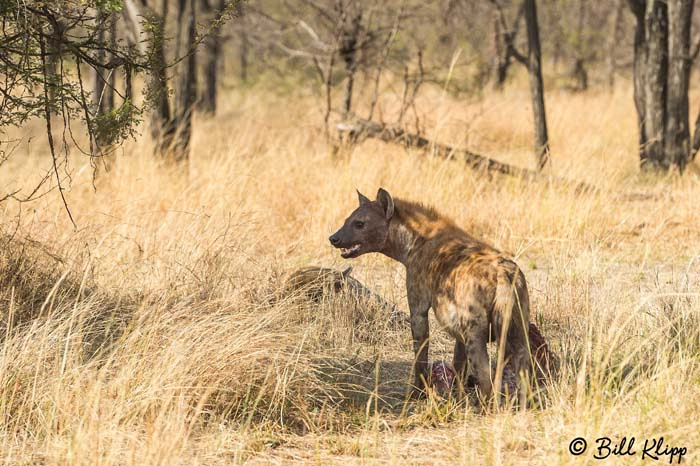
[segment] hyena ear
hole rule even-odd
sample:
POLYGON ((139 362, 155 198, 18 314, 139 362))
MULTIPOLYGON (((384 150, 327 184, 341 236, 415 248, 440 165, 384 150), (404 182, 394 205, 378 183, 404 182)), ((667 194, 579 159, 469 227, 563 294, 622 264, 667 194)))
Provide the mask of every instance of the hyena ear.
POLYGON ((381 206, 387 220, 391 219, 394 213, 394 202, 391 196, 387 191, 382 188, 380 188, 377 193, 377 201, 381 206))
POLYGON ((359 201, 359 205, 361 206, 365 204, 369 204, 371 201, 358 190, 357 191, 359 201))

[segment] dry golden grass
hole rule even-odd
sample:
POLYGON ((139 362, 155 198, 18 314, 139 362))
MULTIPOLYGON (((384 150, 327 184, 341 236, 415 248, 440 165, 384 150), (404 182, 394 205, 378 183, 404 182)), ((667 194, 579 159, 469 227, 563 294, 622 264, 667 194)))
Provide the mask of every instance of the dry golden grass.
MULTIPOLYGON (((73 229, 55 192, 27 205, 1 204, 0 281, 0 458, 7 464, 131 464, 327 463, 597 464, 590 449, 596 437, 637 437, 636 456, 607 461, 639 463, 643 439, 663 436, 666 443, 687 448, 684 464, 700 463, 700 273, 698 204, 700 185, 695 171, 661 178, 640 175, 637 170, 635 117, 629 85, 622 85, 612 93, 600 91, 574 95, 553 90, 547 97, 555 174, 600 185, 601 193, 578 195, 568 188, 478 175, 458 164, 369 140, 337 157, 329 155, 316 98, 275 96, 254 90, 224 96, 220 116, 197 124, 189 171, 165 166, 152 157, 148 140, 127 143, 92 188, 91 171, 83 159, 72 159, 73 179, 67 197, 79 228, 73 229), (341 297, 314 304, 280 295, 286 273, 300 266, 320 265, 342 269, 348 266, 326 241, 356 203, 355 187, 370 195, 381 185, 397 196, 430 203, 472 232, 515 256, 529 280, 535 319, 562 361, 561 377, 548 390, 539 409, 483 415, 470 408, 434 399, 406 405, 401 402, 412 358, 409 330, 390 326, 380 309, 365 326, 355 326, 353 305, 341 297), (569 442, 579 435, 589 440, 589 451, 578 458, 568 454, 569 442), (625 191, 655 194, 646 200, 621 200, 625 191)), ((525 86, 518 86, 471 101, 457 101, 435 89, 424 92, 418 106, 429 136, 523 166, 532 166, 530 109, 525 86)), ((0 187, 29 185, 48 165, 39 126, 22 128, 22 136, 33 135, 0 170, 0 187)), ((406 310, 401 266, 373 254, 353 261, 356 277, 406 310)), ((450 359, 450 339, 434 330, 430 359, 450 359)), ((382 105, 390 121, 391 96, 382 105)))

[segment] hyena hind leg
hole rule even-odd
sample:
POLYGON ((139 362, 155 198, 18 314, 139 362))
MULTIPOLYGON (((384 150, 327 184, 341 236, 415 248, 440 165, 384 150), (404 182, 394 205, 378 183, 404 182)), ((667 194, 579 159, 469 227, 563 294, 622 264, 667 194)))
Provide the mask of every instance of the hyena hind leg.
POLYGON ((492 383, 490 375, 490 369, 488 353, 485 339, 481 338, 474 338, 469 340, 466 345, 466 349, 468 365, 470 369, 475 375, 477 382, 477 392, 483 404, 486 405, 491 402, 492 388, 492 383))
POLYGON ((511 360, 513 361, 513 367, 516 377, 519 408, 524 411, 527 407, 527 403, 532 381, 532 372, 531 356, 524 341, 522 345, 512 351, 509 351, 511 360))

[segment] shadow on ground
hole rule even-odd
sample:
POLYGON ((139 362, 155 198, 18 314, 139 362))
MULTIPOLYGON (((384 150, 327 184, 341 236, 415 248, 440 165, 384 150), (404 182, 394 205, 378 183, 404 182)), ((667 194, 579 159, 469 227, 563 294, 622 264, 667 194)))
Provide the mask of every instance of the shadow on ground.
POLYGON ((343 402, 359 408, 365 408, 370 400, 377 403, 377 407, 380 411, 398 414, 403 408, 408 395, 412 373, 412 361, 408 360, 342 360, 324 359, 317 361, 316 366, 323 375, 327 383, 337 387, 339 394, 344 398, 343 402))

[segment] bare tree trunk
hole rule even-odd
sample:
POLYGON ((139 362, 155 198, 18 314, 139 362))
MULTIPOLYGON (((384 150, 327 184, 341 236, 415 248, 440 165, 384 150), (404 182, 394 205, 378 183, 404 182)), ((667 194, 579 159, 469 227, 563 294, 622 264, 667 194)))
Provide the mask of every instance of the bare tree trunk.
MULTIPOLYGON (((183 31, 184 22, 186 19, 184 15, 187 9, 187 0, 177 0, 177 17, 175 39, 175 57, 180 57, 182 50, 181 48, 182 44, 183 36, 182 29, 183 31)), ((161 0, 166 1, 168 0, 161 0)))
MULTIPOLYGON (((95 67, 93 70, 93 92, 92 97, 93 105, 98 114, 102 114, 104 95, 106 91, 106 70, 100 67, 95 67)), ((96 39, 98 43, 104 43, 105 39, 104 19, 105 15, 101 11, 98 15, 98 26, 97 37, 96 39)), ((106 53, 103 47, 98 47, 96 53, 96 61, 99 63, 105 63, 106 59, 106 53)))
POLYGON ((647 149, 646 112, 645 99, 644 95, 646 71, 645 65, 646 61, 646 40, 644 23, 645 9, 645 0, 627 0, 630 8, 635 17, 634 62, 634 100, 638 118, 640 159, 644 161, 647 157, 646 153, 647 149))
POLYGON ((572 74, 575 81, 574 91, 584 91, 588 89, 588 76, 587 71, 585 67, 585 60, 582 58, 576 58, 572 74))
POLYGON ((519 28, 520 22, 524 12, 524 5, 521 3, 512 27, 509 28, 502 6, 495 0, 490 1, 495 6, 494 17, 494 46, 496 58, 496 80, 495 85, 496 89, 502 89, 507 77, 508 70, 514 58, 522 63, 527 64, 525 58, 516 50, 515 43, 519 28))
POLYGON ((530 79, 530 86, 534 120, 536 141, 535 142, 535 150, 537 169, 541 170, 549 163, 549 149, 544 97, 544 93, 541 66, 541 52, 536 4, 535 0, 524 0, 524 11, 527 28, 528 38, 528 67, 530 79))
MULTIPOLYGON (((113 70, 108 70, 98 66, 93 72, 94 83, 93 102, 99 115, 106 114, 112 110, 114 106, 114 96, 115 78, 113 70)), ((98 35, 97 39, 99 43, 108 43, 111 47, 116 45, 116 21, 114 13, 108 13, 100 12, 98 19, 98 35)), ((107 55, 105 49, 100 47, 97 51, 96 58, 99 63, 105 63, 113 57, 107 55)))
POLYGON ((501 23, 496 12, 493 13, 493 33, 494 59, 494 67, 496 71, 496 78, 495 86, 497 89, 502 87, 502 86, 505 81, 505 77, 506 73, 504 71, 506 67, 505 62, 506 60, 505 47, 503 38, 504 32, 501 27, 501 23))
POLYGON ((357 70, 357 49, 362 27, 362 16, 361 12, 353 16, 351 20, 346 20, 342 27, 343 28, 340 39, 339 53, 345 63, 347 79, 344 100, 344 108, 345 116, 349 115, 352 107, 355 74, 357 70))
MULTIPOLYGON (((115 70, 109 70, 101 66, 97 66, 92 69, 93 79, 93 90, 92 99, 93 105, 98 116, 105 115, 112 111, 114 107, 114 92, 116 80, 115 70)), ((107 13, 100 11, 98 15, 97 24, 97 39, 98 43, 109 44, 110 48, 116 44, 116 22, 114 13, 107 13)), ((103 64, 107 63, 112 57, 103 47, 98 47, 96 53, 96 59, 98 63, 103 64)), ((97 136, 95 142, 98 144, 109 144, 111 141, 105 139, 109 137, 103 134, 97 136)))
POLYGON ((49 54, 46 61, 47 71, 47 75, 50 79, 48 89, 48 96, 51 103, 56 102, 57 94, 56 92, 57 88, 57 82, 59 75, 59 65, 61 50, 61 42, 49 37, 48 44, 48 50, 49 54))
MULTIPOLYGON (((116 71, 111 69, 108 73, 107 81, 107 85, 104 92, 102 113, 106 113, 112 111, 115 107, 116 71)), ((107 20, 108 30, 108 40, 110 47, 112 50, 116 49, 117 40, 116 35, 116 12, 111 12, 107 20)), ((111 54, 107 57, 108 61, 114 58, 111 54)))
POLYGON ((668 73, 668 28, 667 11, 665 3, 659 0, 650 0, 646 2, 645 18, 646 55, 644 96, 645 104, 645 121, 647 144, 647 149, 641 161, 642 168, 668 168, 664 154, 664 143, 666 112, 666 85, 668 73))
POLYGON ((584 47, 585 42, 584 37, 584 26, 586 18, 586 0, 579 0, 579 10, 576 37, 577 35, 576 48, 576 57, 574 66, 572 71, 572 75, 575 81, 575 91, 584 91, 588 89, 588 75, 585 67, 586 57, 586 51, 584 47))
MULTIPOLYGON (((124 28, 121 30, 124 32, 126 40, 130 47, 134 47, 139 53, 146 54, 146 44, 143 35, 144 31, 141 23, 140 14, 138 8, 133 0, 124 0, 124 8, 122 11, 122 17, 124 21, 124 28)), ((148 10, 148 14, 152 16, 153 12, 144 4, 142 5, 148 10)))
MULTIPOLYGON (((180 79, 177 114, 175 120, 176 132, 173 150, 173 156, 176 161, 188 160, 189 154, 192 127, 192 115, 196 101, 196 54, 193 49, 196 39, 196 0, 189 0, 189 2, 184 1, 180 2, 181 8, 186 9, 189 3, 189 16, 187 16, 186 42, 188 54, 185 60, 185 65, 180 79)), ((179 11, 178 16, 183 18, 186 16, 183 11, 179 11)))
POLYGON ((149 10, 153 25, 151 31, 153 66, 149 79, 149 93, 155 95, 154 100, 155 104, 150 121, 150 130, 152 138, 156 141, 156 152, 161 153, 170 146, 173 130, 171 119, 172 115, 169 100, 166 69, 165 42, 164 32, 168 14, 169 1, 165 0, 161 2, 161 14, 156 14, 153 10, 149 10))
POLYGON ((344 102, 344 106, 345 116, 349 115, 352 106, 352 102, 354 83, 355 68, 353 67, 348 69, 348 75, 346 84, 346 88, 344 102))
MULTIPOLYGON (((220 27, 215 27, 210 32, 205 41, 203 53, 203 86, 198 104, 198 109, 206 114, 216 114, 216 104, 219 62, 221 58, 220 33, 220 27)), ((218 4, 215 9, 210 2, 214 0, 201 0, 200 3, 202 12, 210 23, 217 20, 225 7, 225 0, 218 0, 218 4)))
POLYGON ((691 16, 694 0, 668 0, 668 74, 666 112, 665 145, 665 155, 667 163, 678 166, 682 171, 688 161, 690 152, 689 108, 688 93, 690 74, 690 38, 691 16))
POLYGON ((609 38, 607 58, 607 79, 608 85, 612 88, 614 84, 615 74, 617 65, 616 58, 616 50, 619 40, 620 31, 622 27, 622 13, 624 4, 624 0, 617 0, 617 1, 612 19, 612 23, 611 32, 609 38))
POLYGON ((248 60, 249 42, 247 26, 247 22, 245 14, 244 3, 242 2, 238 2, 235 7, 239 19, 238 23, 240 40, 239 59, 239 63, 240 67, 239 72, 240 78, 243 83, 247 82, 248 76, 248 60))
POLYGON ((240 61, 240 78, 243 83, 247 82, 248 78, 248 55, 249 43, 248 34, 245 25, 242 26, 240 33, 241 38, 240 61))

